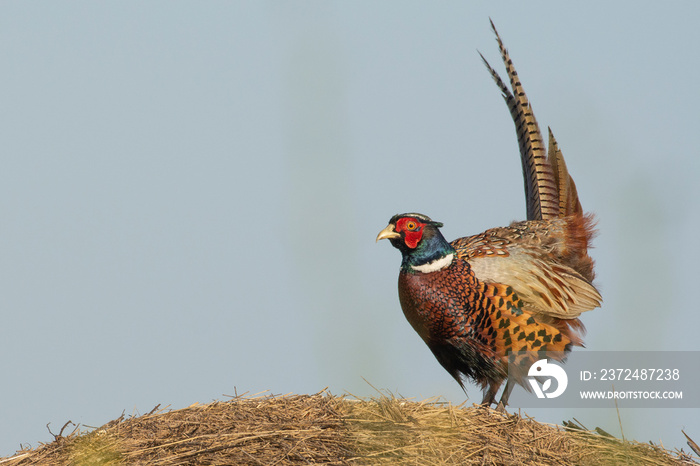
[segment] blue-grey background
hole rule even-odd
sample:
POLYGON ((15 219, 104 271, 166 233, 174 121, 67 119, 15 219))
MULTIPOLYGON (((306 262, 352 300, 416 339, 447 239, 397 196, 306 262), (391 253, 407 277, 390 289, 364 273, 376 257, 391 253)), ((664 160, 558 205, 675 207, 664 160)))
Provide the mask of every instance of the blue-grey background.
MULTIPOLYGON (((179 408, 241 392, 314 393, 327 386, 334 394, 376 395, 371 385, 408 397, 437 397, 460 404, 465 396, 403 319, 395 290, 400 256, 388 243, 374 244, 375 235, 396 212, 419 211, 443 222, 448 240, 524 218, 523 188, 514 129, 506 107, 477 54, 477 48, 502 70, 488 19, 492 16, 507 44, 542 127, 552 126, 576 181, 584 207, 598 214, 600 234, 593 249, 604 306, 584 316, 589 350, 698 350, 698 232, 700 228, 700 93, 696 84, 700 71, 700 2, 563 4, 559 3, 375 2, 8 2, 0 4, 0 375, 0 455, 10 455, 22 444, 51 441, 46 422, 56 432, 67 420, 96 427, 122 414, 148 413, 157 403, 179 408)), ((680 429, 700 439, 698 410, 622 410, 624 436, 674 447, 685 446, 680 429)), ((549 410, 526 411, 540 421, 557 423, 569 418, 621 435, 615 410, 549 410)), ((472 385, 470 403, 482 395, 472 385)))

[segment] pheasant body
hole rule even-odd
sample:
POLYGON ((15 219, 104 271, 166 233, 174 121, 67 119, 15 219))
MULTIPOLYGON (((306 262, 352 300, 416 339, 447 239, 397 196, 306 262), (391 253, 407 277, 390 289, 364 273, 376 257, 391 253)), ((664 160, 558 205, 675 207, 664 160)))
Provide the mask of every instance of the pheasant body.
POLYGON ((376 239, 387 239, 403 254, 399 279, 399 298, 405 317, 442 365, 464 389, 464 378, 481 385, 484 395, 482 403, 492 404, 503 381, 508 380, 500 401, 504 407, 515 382, 529 389, 524 380, 529 366, 545 355, 563 361, 572 347, 582 345, 583 326, 578 317, 581 313, 599 306, 602 299, 593 285, 593 262, 587 253, 593 233, 593 216, 583 213, 575 186, 568 172, 562 155, 550 130, 549 154, 545 156, 539 129, 509 56, 492 23, 514 92, 507 87, 490 65, 486 64, 492 76, 501 89, 515 123, 519 141, 525 184, 528 220, 447 242, 438 229, 443 225, 422 214, 410 213, 395 215, 376 239))

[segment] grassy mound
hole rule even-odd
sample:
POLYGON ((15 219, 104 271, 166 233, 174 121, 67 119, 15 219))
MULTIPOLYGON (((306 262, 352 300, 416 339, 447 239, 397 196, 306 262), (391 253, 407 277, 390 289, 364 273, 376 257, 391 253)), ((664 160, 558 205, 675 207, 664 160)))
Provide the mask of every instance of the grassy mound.
POLYGON ((128 418, 121 417, 89 432, 79 432, 77 428, 69 435, 55 434, 55 441, 1 460, 0 466, 40 465, 157 465, 220 464, 281 465, 314 463, 331 464, 400 464, 423 465, 456 464, 580 465, 593 464, 667 465, 694 464, 690 455, 682 452, 671 453, 653 445, 622 441, 594 433, 541 424, 533 420, 480 407, 458 407, 433 401, 416 402, 390 397, 360 400, 320 393, 315 395, 236 397, 230 400, 169 411, 155 411, 141 416, 128 418))

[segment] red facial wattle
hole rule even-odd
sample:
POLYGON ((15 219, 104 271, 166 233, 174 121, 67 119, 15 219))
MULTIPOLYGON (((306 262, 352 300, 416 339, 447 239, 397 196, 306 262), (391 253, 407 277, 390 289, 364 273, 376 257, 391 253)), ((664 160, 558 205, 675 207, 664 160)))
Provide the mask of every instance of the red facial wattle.
POLYGON ((422 238, 423 232, 423 228, 425 224, 418 221, 414 218, 408 217, 404 217, 397 220, 395 231, 404 233, 404 241, 407 246, 412 249, 415 249, 422 238))

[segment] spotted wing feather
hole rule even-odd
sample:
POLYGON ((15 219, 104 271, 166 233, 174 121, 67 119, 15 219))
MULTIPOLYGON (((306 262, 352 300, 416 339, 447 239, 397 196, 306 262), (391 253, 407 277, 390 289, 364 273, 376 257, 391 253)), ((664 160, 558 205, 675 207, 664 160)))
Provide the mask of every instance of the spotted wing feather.
POLYGON ((592 265, 588 268, 588 262, 581 259, 582 252, 575 250, 567 235, 574 226, 571 217, 549 221, 513 223, 510 227, 490 229, 479 235, 457 239, 451 243, 459 257, 469 262, 476 277, 486 283, 508 283, 523 302, 523 309, 542 317, 562 319, 573 319, 585 312, 600 306, 602 298, 592 283, 592 265))

